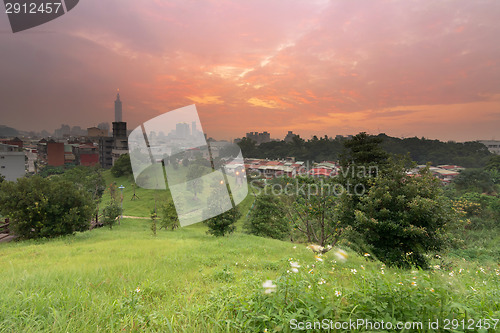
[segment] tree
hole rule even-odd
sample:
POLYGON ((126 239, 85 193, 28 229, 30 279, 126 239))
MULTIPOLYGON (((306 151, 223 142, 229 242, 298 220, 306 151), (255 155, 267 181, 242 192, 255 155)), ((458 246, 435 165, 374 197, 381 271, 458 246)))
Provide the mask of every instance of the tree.
POLYGON ((198 164, 193 164, 188 167, 188 170, 186 176, 186 181, 187 179, 186 186, 187 190, 193 193, 196 200, 197 198, 197 194, 203 190, 204 186, 203 179, 200 177, 207 173, 206 171, 208 169, 198 164))
POLYGON ((102 221, 104 225, 109 227, 111 230, 118 218, 122 213, 122 210, 120 206, 117 201, 113 200, 111 200, 105 207, 103 210, 102 215, 102 221))
POLYGON ((492 173, 482 169, 466 169, 461 171, 459 175, 455 178, 453 182, 457 190, 467 192, 474 191, 472 192, 487 193, 491 193, 495 191, 494 181, 492 178, 492 173))
POLYGON ((211 194, 207 199, 207 208, 202 215, 207 216, 214 216, 203 221, 208 226, 209 230, 206 232, 217 237, 232 233, 236 228, 234 225, 235 223, 241 215, 237 207, 226 210, 227 188, 225 184, 215 183, 212 186, 211 194))
POLYGON ((1 175, 0 173, 0 184, 5 181, 5 179, 4 175, 1 175))
POLYGON ((277 197, 268 194, 264 194, 256 197, 253 207, 250 212, 248 219, 245 222, 245 228, 247 232, 254 235, 273 238, 282 240, 290 236, 290 228, 288 220, 285 217, 285 213, 282 207, 281 203, 277 197))
POLYGON ((123 154, 116 160, 112 168, 111 169, 111 173, 112 173, 114 177, 119 177, 123 176, 130 175, 133 173, 129 154, 123 154))
POLYGON ((95 167, 77 166, 66 171, 61 175, 59 177, 72 183, 80 189, 84 190, 90 194, 92 199, 95 203, 95 209, 94 213, 96 218, 96 224, 98 221, 98 217, 99 205, 106 187, 105 181, 101 173, 101 169, 99 167, 95 167))
POLYGON ((335 194, 339 187, 333 181, 321 178, 307 177, 296 177, 297 189, 288 194, 287 185, 284 185, 285 193, 279 196, 282 206, 291 223, 291 227, 297 230, 304 235, 309 243, 313 242, 323 247, 325 252, 336 244, 345 230, 345 225, 338 219, 338 196, 335 194))
POLYGON ((175 206, 173 202, 171 201, 170 201, 166 204, 161 206, 160 209, 160 225, 161 225, 160 229, 170 230, 174 230, 179 227, 179 221, 175 206))
POLYGON ((16 182, 5 182, 0 185, 0 212, 11 219, 11 224, 14 234, 24 239, 48 237, 55 237, 89 229, 91 216, 95 206, 90 194, 84 190, 79 188, 69 181, 60 179, 48 179, 37 176, 26 178, 21 178, 16 182))
POLYGON ((355 211, 355 230, 362 236, 364 241, 378 259, 387 264, 403 267, 417 266, 423 268, 428 268, 428 263, 424 253, 431 251, 438 251, 445 245, 446 239, 445 230, 454 222, 455 218, 450 202, 443 197, 440 182, 429 172, 428 168, 423 169, 418 176, 407 176, 407 161, 401 159, 391 161, 386 173, 371 180, 373 183, 366 196, 361 197, 355 211))

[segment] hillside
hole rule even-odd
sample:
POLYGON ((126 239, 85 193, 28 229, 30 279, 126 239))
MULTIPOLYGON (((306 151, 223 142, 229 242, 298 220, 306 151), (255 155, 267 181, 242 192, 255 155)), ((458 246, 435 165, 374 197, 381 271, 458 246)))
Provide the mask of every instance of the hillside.
MULTIPOLYGON (((318 258, 303 244, 295 244, 248 235, 241 232, 241 226, 252 200, 250 196, 242 205, 243 216, 238 223, 238 232, 219 239, 206 234, 207 227, 201 223, 171 231, 160 230, 153 237, 148 219, 124 219, 112 229, 102 228, 58 239, 0 244, 0 332, 290 332, 304 321, 332 320, 331 325, 360 319, 376 322, 422 322, 422 329, 409 329, 405 332, 428 332, 429 321, 439 320, 439 332, 447 325, 466 323, 475 325, 468 332, 497 332, 500 328, 500 274, 498 263, 500 252, 497 247, 500 237, 486 231, 475 233, 467 247, 433 258, 430 270, 404 270, 386 267, 369 254, 360 257, 343 244, 346 255, 336 249, 318 258)), ((133 193, 129 177, 115 179, 106 171, 106 181, 125 185, 124 196, 125 215, 148 217, 155 200, 170 200, 167 193, 137 189, 138 200, 131 200, 133 193)), ((364 325, 348 330, 332 326, 332 332, 370 332, 364 325)), ((387 333, 404 330, 386 329, 387 333)))

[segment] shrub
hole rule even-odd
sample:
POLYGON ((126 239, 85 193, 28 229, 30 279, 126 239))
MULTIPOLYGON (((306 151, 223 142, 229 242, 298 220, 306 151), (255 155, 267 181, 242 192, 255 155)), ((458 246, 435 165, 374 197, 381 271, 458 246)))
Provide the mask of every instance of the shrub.
POLYGON ((255 202, 248 219, 245 223, 245 228, 248 233, 260 236, 278 239, 282 240, 286 238, 290 235, 290 229, 288 221, 284 216, 283 208, 282 210, 279 200, 274 196, 265 194, 256 197, 255 202))
POLYGON ((114 177, 119 177, 129 175, 133 174, 132 173, 132 168, 129 154, 123 154, 116 160, 112 168, 111 169, 111 173, 112 173, 114 177))
POLYGON ((170 230, 174 230, 179 227, 179 221, 178 217, 174 203, 171 201, 166 204, 160 207, 160 229, 170 230))
POLYGON ((444 197, 438 180, 431 175, 427 168, 423 170, 419 177, 410 177, 406 175, 404 166, 400 163, 394 163, 385 175, 374 179, 368 194, 361 198, 358 208, 355 212, 356 220, 355 228, 363 237, 366 243, 373 247, 373 252, 379 259, 387 264, 403 267, 416 266, 427 269, 428 264, 424 254, 430 251, 436 251, 442 248, 446 241, 445 230, 454 221, 455 215, 448 201, 444 197))
POLYGON ((121 207, 120 206, 117 202, 112 200, 107 205, 103 210, 102 216, 102 220, 103 224, 107 226, 111 229, 116 222, 117 218, 121 215, 122 211, 121 207))
POLYGON ((59 179, 48 179, 37 176, 27 178, 21 178, 16 182, 3 182, 0 189, 0 212, 11 219, 11 226, 14 233, 21 238, 26 239, 48 237, 55 237, 89 229, 91 216, 95 208, 95 203, 92 199, 90 193, 78 188, 71 182, 59 179))

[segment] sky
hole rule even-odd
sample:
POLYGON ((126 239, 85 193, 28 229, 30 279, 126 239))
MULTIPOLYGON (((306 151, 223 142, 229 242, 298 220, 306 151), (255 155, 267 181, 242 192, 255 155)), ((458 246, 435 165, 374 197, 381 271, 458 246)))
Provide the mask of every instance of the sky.
POLYGON ((184 0, 172 1, 150 0, 84 0, 64 16, 41 26, 13 34, 5 13, 0 11, 0 124, 28 131, 53 130, 63 124, 85 128, 113 120, 117 88, 123 103, 123 116, 130 130, 150 119, 169 111, 192 104, 196 104, 205 133, 217 139, 239 138, 251 131, 269 131, 272 138, 283 139, 288 130, 299 134, 304 138, 354 134, 363 131, 373 134, 383 133, 398 137, 424 137, 433 139, 463 141, 500 138, 500 0, 411 1, 243 0, 184 0))

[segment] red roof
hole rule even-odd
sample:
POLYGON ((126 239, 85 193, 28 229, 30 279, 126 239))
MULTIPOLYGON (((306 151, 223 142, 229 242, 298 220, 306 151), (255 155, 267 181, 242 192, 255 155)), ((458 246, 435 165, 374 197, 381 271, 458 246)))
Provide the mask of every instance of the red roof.
POLYGON ((329 176, 333 174, 333 171, 329 169, 323 168, 312 168, 309 173, 312 175, 313 175, 329 176))

